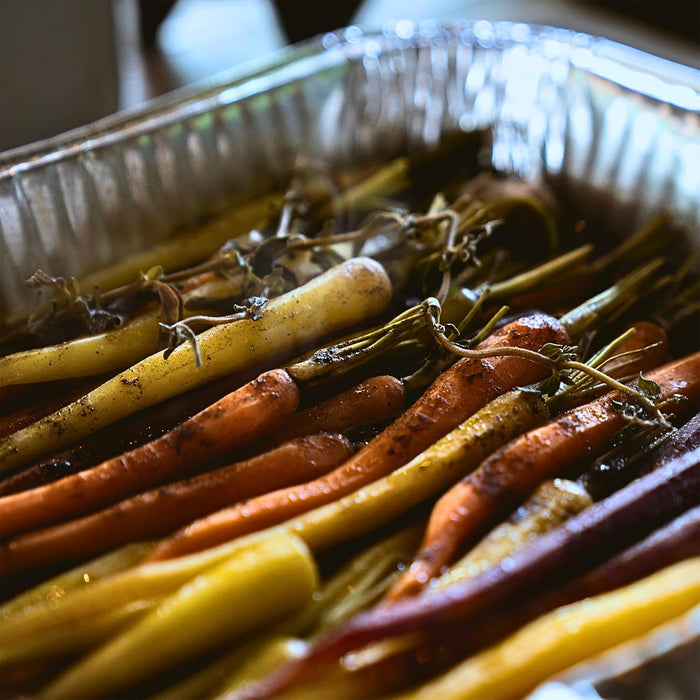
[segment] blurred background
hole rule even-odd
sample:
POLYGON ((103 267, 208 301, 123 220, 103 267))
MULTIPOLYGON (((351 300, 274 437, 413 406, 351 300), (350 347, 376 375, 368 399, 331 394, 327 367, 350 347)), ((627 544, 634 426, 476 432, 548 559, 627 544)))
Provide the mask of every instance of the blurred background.
POLYGON ((457 19, 509 20, 563 27, 606 37, 677 62, 700 68, 700 0, 71 0, 0 0, 0 152, 46 138, 121 110, 133 108, 158 95, 204 79, 320 33, 355 23, 373 30, 390 21, 433 19, 445 21, 457 19))

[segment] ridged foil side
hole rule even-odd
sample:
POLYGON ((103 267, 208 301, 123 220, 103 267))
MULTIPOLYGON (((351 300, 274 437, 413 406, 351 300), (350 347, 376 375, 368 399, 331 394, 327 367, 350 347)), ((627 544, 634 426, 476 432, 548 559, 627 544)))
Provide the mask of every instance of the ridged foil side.
POLYGON ((304 153, 337 164, 431 148, 456 131, 492 127, 494 166, 527 178, 552 180, 576 203, 618 227, 622 236, 662 207, 671 210, 679 223, 695 233, 700 226, 700 73, 600 39, 546 27, 477 21, 444 26, 429 21, 416 26, 401 23, 378 34, 365 34, 356 26, 317 38, 244 73, 227 74, 205 84, 162 99, 137 112, 119 115, 54 139, 0 156, 0 308, 16 310, 27 302, 25 279, 39 268, 51 273, 78 277, 162 239, 199 218, 283 181, 298 153, 304 153))

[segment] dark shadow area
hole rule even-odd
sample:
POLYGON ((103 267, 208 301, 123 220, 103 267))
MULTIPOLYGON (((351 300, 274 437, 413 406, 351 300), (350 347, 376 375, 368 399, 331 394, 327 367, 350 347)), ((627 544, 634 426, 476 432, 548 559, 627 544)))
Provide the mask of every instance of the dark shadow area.
POLYGON ((590 5, 617 15, 623 19, 632 19, 641 22, 658 31, 662 31, 695 42, 700 46, 700 3, 696 0, 669 0, 665 1, 623 0, 583 0, 581 5, 590 5))
POLYGON ((351 23, 352 17, 363 2, 360 0, 275 0, 274 5, 282 27, 290 43, 295 43, 327 31, 346 26, 351 23))

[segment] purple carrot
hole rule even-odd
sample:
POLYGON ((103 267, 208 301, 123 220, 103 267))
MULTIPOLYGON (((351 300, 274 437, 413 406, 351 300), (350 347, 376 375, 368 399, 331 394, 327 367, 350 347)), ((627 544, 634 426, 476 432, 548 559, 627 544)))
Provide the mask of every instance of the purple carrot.
POLYGON ((459 621, 461 625, 468 625, 476 618, 520 596, 531 596, 553 590, 616 555, 689 508, 697 506, 700 498, 700 448, 696 448, 636 480, 533 542, 498 566, 492 567, 473 579, 454 584, 443 591, 396 603, 390 607, 378 608, 358 615, 317 642, 305 656, 284 666, 259 684, 252 685, 236 698, 271 698, 296 680, 303 678, 324 663, 333 662, 349 651, 384 638, 420 631, 430 635, 459 621))

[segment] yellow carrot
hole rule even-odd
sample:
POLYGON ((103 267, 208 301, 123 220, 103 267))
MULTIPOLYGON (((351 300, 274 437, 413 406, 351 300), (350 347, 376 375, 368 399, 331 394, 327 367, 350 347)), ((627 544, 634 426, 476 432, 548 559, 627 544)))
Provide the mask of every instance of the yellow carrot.
MULTIPOLYGON (((26 350, 0 357, 0 387, 84 377, 118 371, 133 364, 165 347, 168 341, 164 339, 159 323, 159 310, 149 310, 111 330, 68 340, 59 344, 26 350)), ((239 292, 241 284, 225 278, 216 277, 182 296, 184 304, 200 295, 216 297, 239 292)), ((199 312, 189 312, 185 306, 184 315, 185 319, 199 312)))
POLYGON ((668 621, 685 613, 700 603, 700 556, 672 566, 628 586, 557 609, 527 625, 500 643, 468 659, 440 677, 403 696, 404 700, 432 700, 436 698, 455 700, 520 698, 550 676, 583 660, 643 634, 668 621))
POLYGON ((592 504, 592 499, 585 489, 575 482, 563 479, 555 479, 544 482, 526 502, 521 506, 507 519, 494 528, 445 573, 430 584, 428 591, 442 590, 457 581, 476 576, 487 568, 510 556, 541 534, 554 528, 568 518, 592 504))
POLYGON ((271 536, 229 558, 191 581, 166 599, 151 612, 70 667, 40 691, 39 697, 54 700, 111 696, 127 687, 247 633, 294 609, 310 599, 318 584, 318 576, 312 555, 300 539, 281 534, 271 536))
POLYGON ((92 585, 103 578, 128 568, 143 558, 155 545, 150 542, 138 542, 128 544, 40 583, 0 605, 0 620, 8 619, 14 615, 25 614, 34 607, 48 604, 80 589, 92 585))
POLYGON ((368 258, 354 258, 331 269, 301 287, 270 301, 258 319, 247 319, 213 327, 197 336, 203 366, 196 368, 194 349, 189 344, 181 345, 166 360, 160 352, 150 356, 112 378, 72 403, 0 441, 0 473, 10 471, 53 450, 59 449, 106 425, 200 385, 254 365, 259 368, 298 353, 311 342, 366 320, 381 311, 391 299, 391 285, 382 265, 368 258))
POLYGON ((12 667, 22 663, 35 664, 54 659, 70 658, 71 655, 88 650, 113 635, 120 632, 156 607, 160 601, 156 599, 136 599, 124 605, 105 610, 98 614, 85 616, 71 625, 70 629, 60 626, 54 626, 44 631, 39 635, 25 635, 0 649, 0 668, 12 667))
MULTIPOLYGON (((215 549, 175 560, 145 565, 141 564, 107 576, 87 586, 74 588, 64 595, 52 596, 20 610, 14 610, 2 619, 2 633, 0 637, 0 660, 5 654, 12 655, 12 646, 23 644, 25 639, 54 634, 57 628, 62 629, 67 638, 78 636, 86 619, 103 615, 116 608, 130 605, 133 601, 162 599, 172 594, 191 580, 231 557, 237 556, 250 547, 256 547, 272 533, 268 531, 249 536, 215 549)), ((9 601, 8 606, 13 606, 15 601, 9 601)))

